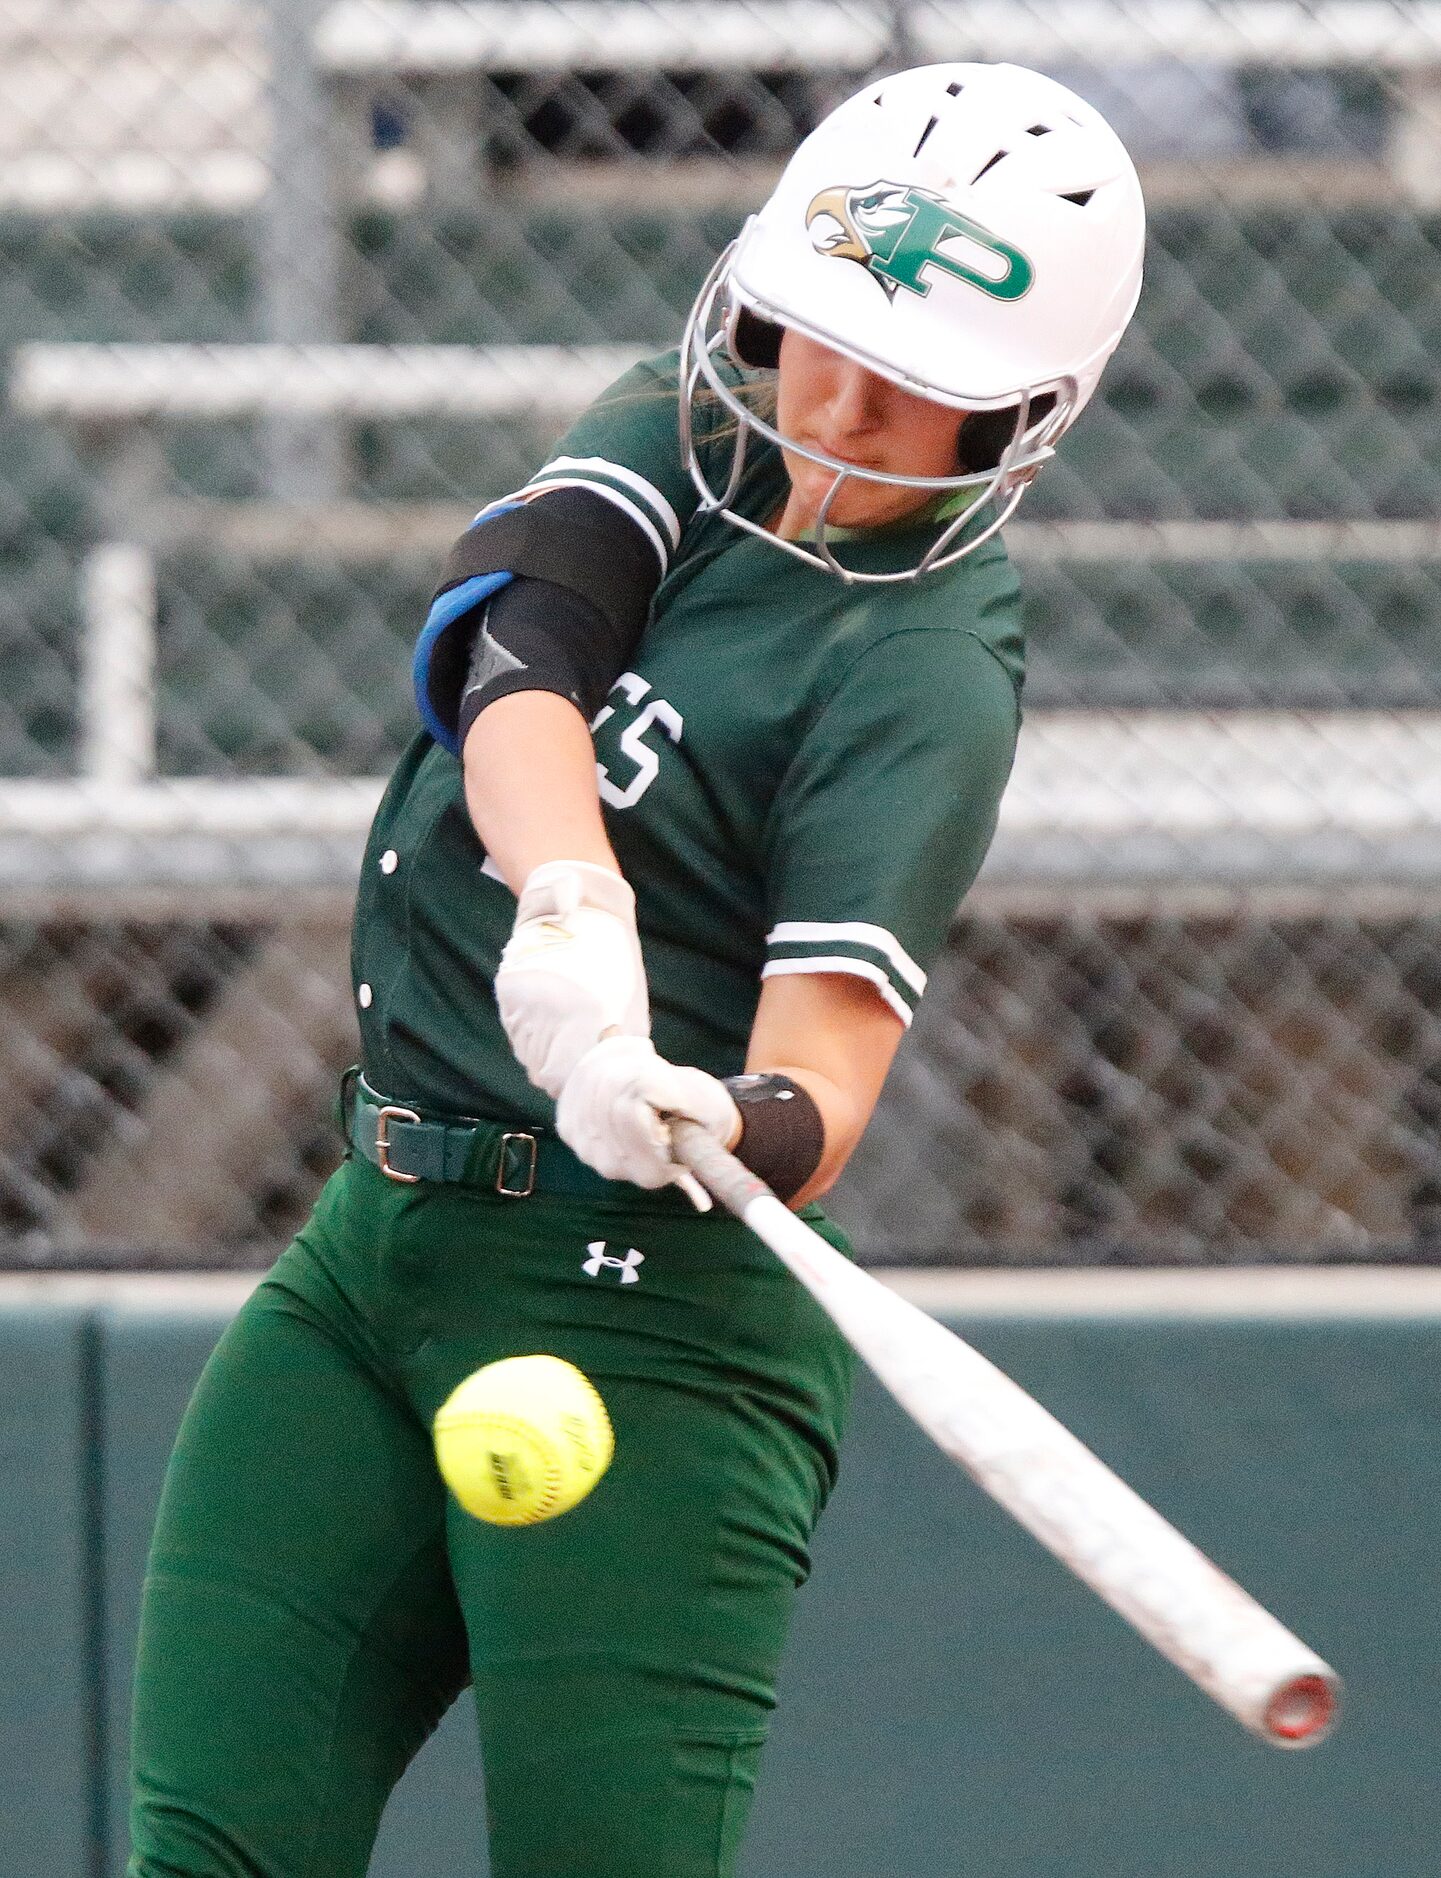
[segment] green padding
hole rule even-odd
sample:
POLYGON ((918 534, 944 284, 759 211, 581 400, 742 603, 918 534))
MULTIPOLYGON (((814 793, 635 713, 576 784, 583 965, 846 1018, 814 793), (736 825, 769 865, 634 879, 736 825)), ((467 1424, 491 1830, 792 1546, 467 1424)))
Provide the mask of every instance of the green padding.
POLYGON ((1436 1869, 1441 1634, 1432 1590, 1441 1531, 1441 1325, 1310 1326, 1058 1322, 976 1326, 974 1341, 1039 1396, 1147 1496, 1335 1663, 1349 1682, 1349 1709, 1338 1737, 1308 1754, 1288 1755, 1257 1744, 1131 1634, 933 1450, 873 1387, 866 1389, 796 1639, 759 1804, 747 1875, 754 1878, 1257 1878, 1304 1871, 1311 1878, 1430 1878, 1436 1869))
MULTIPOLYGON (((1441 1638, 1431 1589, 1441 1536, 1441 1323, 1307 1325, 1056 1321, 978 1325, 973 1338, 1339 1667, 1349 1684, 1349 1710, 1337 1739, 1306 1755, 1285 1755, 1252 1741, 1022 1534, 923 1439, 872 1385, 862 1389, 843 1478, 820 1538, 816 1574, 803 1601, 745 1870, 748 1878, 1262 1878, 1430 1878, 1436 1867, 1435 1765, 1441 1752, 1441 1638)), ((104 1320, 112 1753, 118 1805, 122 1701, 146 1530, 174 1419, 218 1323, 115 1315, 104 1320)), ((464 1702, 403 1784, 387 1819, 372 1878, 484 1873, 470 1717, 464 1702)), ((80 1865, 44 1859, 16 1869, 13 1878, 84 1871, 80 1865)), ((112 1817, 111 1873, 121 1869, 112 1817)))
POLYGON ((107 1871, 120 1878, 128 1853, 127 1810, 128 1731, 134 1645, 146 1555, 164 1473, 174 1435, 195 1380, 226 1321, 218 1315, 151 1314, 112 1309, 99 1315, 100 1370, 106 1408, 104 1486, 106 1532, 103 1671, 107 1719, 107 1871))
POLYGON ((468 1691, 451 1711, 395 1791, 383 1820, 369 1878, 418 1878, 419 1873, 441 1878, 485 1878, 490 1869, 485 1844, 485 1820, 474 1703, 468 1691))
MULTIPOLYGON (((121 1878, 127 1851, 127 1744, 134 1642, 150 1530, 174 1433, 198 1373, 226 1321, 210 1313, 184 1315, 112 1311, 102 1314, 100 1346, 107 1419, 105 1494, 107 1537, 105 1603, 106 1671, 109 1750, 107 1776, 108 1874, 121 1878)), ((484 1878, 483 1819, 473 1709, 466 1696, 431 1742, 394 1795, 372 1866, 372 1878, 415 1878, 416 1873, 484 1878)), ((0 1878, 39 1878, 42 1867, 12 1873, 0 1863, 0 1878)), ((55 1866, 55 1878, 81 1878, 81 1867, 55 1866)))
POLYGON ((0 1878, 82 1878, 88 1873, 93 1810, 90 1755, 92 1718, 85 1656, 91 1619, 87 1357, 84 1318, 78 1311, 0 1311, 0 1874, 0 1878))

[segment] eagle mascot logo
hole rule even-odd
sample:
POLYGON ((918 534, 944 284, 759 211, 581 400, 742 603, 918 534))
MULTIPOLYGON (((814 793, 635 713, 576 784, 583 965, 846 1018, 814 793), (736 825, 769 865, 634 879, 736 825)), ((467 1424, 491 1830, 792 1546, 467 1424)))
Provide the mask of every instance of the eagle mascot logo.
POLYGON ((863 186, 832 185, 813 196, 806 213, 806 227, 814 246, 820 254, 861 264, 892 301, 901 288, 925 298, 937 273, 951 276, 1002 302, 1020 299, 1034 283, 1035 267, 1021 251, 930 190, 879 180, 863 186))

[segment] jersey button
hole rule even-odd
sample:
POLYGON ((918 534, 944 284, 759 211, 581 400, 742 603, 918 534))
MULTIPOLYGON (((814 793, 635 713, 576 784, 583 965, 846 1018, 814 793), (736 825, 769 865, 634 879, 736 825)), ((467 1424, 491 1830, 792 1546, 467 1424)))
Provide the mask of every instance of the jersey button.
POLYGON ((367 1009, 371 1006, 373 998, 372 986, 367 982, 363 982, 358 986, 357 1001, 362 1009, 367 1009))
POLYGON ((386 849, 379 858, 379 868, 382 873, 388 875, 393 874, 398 866, 398 853, 393 849, 386 849))

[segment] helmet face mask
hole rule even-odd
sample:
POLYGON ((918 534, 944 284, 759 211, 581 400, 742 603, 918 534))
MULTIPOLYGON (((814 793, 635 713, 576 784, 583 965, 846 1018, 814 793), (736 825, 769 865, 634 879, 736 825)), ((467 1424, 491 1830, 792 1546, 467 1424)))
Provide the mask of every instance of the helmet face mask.
POLYGON ((873 84, 834 111, 799 147, 771 198, 717 262, 693 306, 683 342, 682 436, 688 465, 706 508, 847 579, 909 580, 971 554, 1002 525, 1091 394, 1138 298, 1144 215, 1134 167, 1100 115, 1051 79, 1010 66, 949 65, 920 68, 873 84), (919 397, 972 414, 954 475, 920 477, 863 469, 786 438, 748 403, 731 367, 761 373, 778 365, 781 333, 789 327, 919 397), (912 567, 867 576, 843 569, 827 541, 827 519, 848 480, 912 488, 935 497, 935 537, 912 567), (819 464, 835 476, 818 514, 812 543, 785 541, 739 515, 732 506, 753 435, 819 464), (696 448, 702 432, 697 403, 723 406, 736 430, 724 488, 715 487, 696 448))
MULTIPOLYGON (((954 563, 987 541, 1011 515, 1031 480, 1053 453, 1053 441, 1070 421, 1073 390, 1069 385, 1046 387, 1036 395, 1053 401, 1038 417, 1030 418, 1031 396, 995 408, 1015 415, 1009 434, 993 465, 937 477, 913 476, 862 468, 782 434, 727 377, 721 366, 739 363, 730 335, 737 324, 735 307, 724 299, 733 245, 718 260, 691 313, 682 344, 681 438, 687 466, 702 498, 702 510, 718 511, 737 527, 851 582, 878 583, 905 581, 954 563), (829 522, 830 512, 848 481, 916 489, 923 508, 927 494, 945 512, 962 496, 958 511, 936 517, 934 538, 913 565, 892 572, 864 573, 844 567, 834 554, 835 524, 829 522), (833 483, 820 505, 810 543, 786 540, 737 512, 732 506, 746 465, 749 442, 754 436, 817 464, 832 474, 833 483), (697 414, 704 405, 722 407, 733 425, 730 454, 719 480, 704 464, 700 451, 707 428, 697 414)), ((770 369, 743 362, 743 368, 752 374, 770 369)), ((772 322, 763 323, 776 332, 774 347, 778 356, 780 334, 772 322)))

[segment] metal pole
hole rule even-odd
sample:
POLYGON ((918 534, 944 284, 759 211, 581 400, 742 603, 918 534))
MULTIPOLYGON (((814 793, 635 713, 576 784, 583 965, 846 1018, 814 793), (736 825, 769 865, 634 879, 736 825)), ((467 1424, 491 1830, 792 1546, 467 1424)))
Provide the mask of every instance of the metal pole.
MULTIPOLYGON (((272 342, 297 345, 322 343, 342 338, 339 303, 341 237, 326 82, 313 54, 316 27, 330 0, 270 0, 268 36, 272 177, 263 212, 260 248, 265 334, 272 342)), ((343 485, 343 445, 334 420, 278 415, 264 421, 269 492, 279 500, 310 504, 334 499, 343 485)))
POLYGON ((881 72, 902 71, 922 63, 912 26, 910 0, 891 0, 888 9, 889 20, 888 45, 882 57, 881 72))
POLYGON ((1397 75, 1393 82, 1393 129, 1391 155, 1392 174, 1410 202, 1424 209, 1433 209, 1441 203, 1441 69, 1430 67, 1397 75))
POLYGON ((156 660, 156 582, 152 557, 144 547, 134 543, 108 542, 91 549, 82 569, 83 635, 79 693, 79 770, 86 779, 119 786, 150 779, 156 768, 155 664, 156 660))

